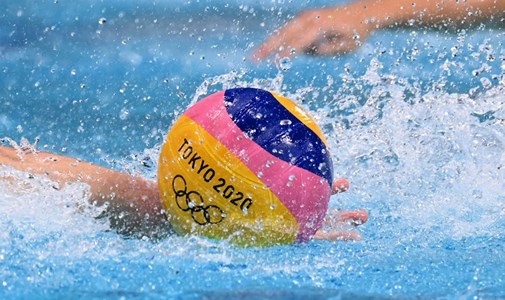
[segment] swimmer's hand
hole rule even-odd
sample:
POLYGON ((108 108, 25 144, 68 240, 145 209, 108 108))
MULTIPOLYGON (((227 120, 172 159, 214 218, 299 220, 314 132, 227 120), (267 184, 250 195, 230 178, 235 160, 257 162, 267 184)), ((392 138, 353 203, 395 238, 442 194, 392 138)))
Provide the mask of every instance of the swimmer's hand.
POLYGON ((348 53, 353 51, 359 47, 372 31, 374 24, 367 21, 369 12, 363 9, 362 5, 350 4, 352 5, 309 10, 302 13, 287 23, 266 40, 255 52, 253 57, 258 60, 263 60, 272 55, 278 54, 280 58, 285 57, 302 54, 323 55, 335 55, 348 53))
MULTIPOLYGON (((343 211, 330 208, 324 220, 323 228, 317 231, 313 238, 315 240, 328 240, 335 241, 339 240, 344 241, 354 241, 362 239, 361 234, 354 229, 355 227, 367 222, 368 218, 368 213, 364 210, 343 211)), ((334 185, 333 193, 339 193, 348 190, 349 186, 349 182, 345 179, 341 178, 334 181, 333 187, 334 185)))

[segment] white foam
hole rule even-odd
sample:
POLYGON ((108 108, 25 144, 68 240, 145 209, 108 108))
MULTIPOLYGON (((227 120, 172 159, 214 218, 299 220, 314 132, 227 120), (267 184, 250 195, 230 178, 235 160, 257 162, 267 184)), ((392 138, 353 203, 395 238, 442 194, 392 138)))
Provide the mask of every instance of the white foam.
POLYGON ((332 78, 327 78, 328 85, 320 88, 312 86, 298 89, 293 92, 281 92, 284 76, 281 69, 274 79, 253 79, 248 82, 245 73, 217 76, 207 81, 197 90, 194 101, 213 87, 218 89, 234 86, 251 86, 279 92, 309 110, 326 134, 331 144, 336 176, 350 177, 352 186, 349 192, 335 197, 331 204, 343 208, 364 208, 370 210, 372 217, 399 219, 402 230, 436 230, 437 236, 455 238, 479 235, 497 235, 504 230, 497 224, 503 224, 505 218, 505 88, 500 85, 489 87, 481 94, 471 91, 467 94, 449 93, 443 90, 443 80, 431 90, 423 91, 417 83, 383 73, 381 63, 374 58, 364 75, 358 78, 345 74, 345 84, 339 87, 332 78), (307 106, 322 98, 326 104, 315 111, 307 106), (358 85, 361 93, 354 96, 352 92, 358 85), (346 110, 346 115, 337 112, 346 110))
MULTIPOLYGON (((332 128, 330 140, 333 144, 333 152, 336 158, 336 173, 350 177, 353 187, 347 195, 339 195, 337 201, 344 205, 370 207, 372 212, 391 211, 391 215, 402 220, 401 228, 436 229, 437 235, 456 238, 478 235, 498 235, 504 230, 496 225, 503 223, 505 212, 505 169, 504 164, 505 142, 505 130, 503 116, 505 109, 504 87, 497 86, 474 98, 464 94, 451 94, 440 91, 415 94, 409 102, 405 101, 405 94, 410 88, 409 84, 394 82, 383 82, 377 85, 376 76, 367 75, 363 83, 373 77, 371 92, 364 106, 354 106, 354 113, 341 119, 326 119, 324 126, 332 128), (486 120, 482 119, 484 114, 493 115, 486 120), (378 102, 384 107, 378 109, 378 102)), ((354 105, 344 101, 343 105, 354 105)))
MULTIPOLYGON (((37 240, 49 238, 50 242, 56 244, 52 247, 43 248, 47 251, 53 251, 59 242, 66 243, 70 241, 74 243, 82 236, 91 236, 101 231, 107 230, 109 226, 105 219, 98 220, 94 218, 104 209, 92 205, 88 202, 89 188, 86 184, 69 184, 60 188, 56 183, 43 176, 31 175, 27 173, 18 171, 6 166, 0 166, 0 231, 2 236, 0 243, 9 243, 15 240, 25 240, 35 244, 37 240)), ((50 255, 49 252, 40 255, 50 255)), ((83 249, 78 246, 74 249, 83 249)))

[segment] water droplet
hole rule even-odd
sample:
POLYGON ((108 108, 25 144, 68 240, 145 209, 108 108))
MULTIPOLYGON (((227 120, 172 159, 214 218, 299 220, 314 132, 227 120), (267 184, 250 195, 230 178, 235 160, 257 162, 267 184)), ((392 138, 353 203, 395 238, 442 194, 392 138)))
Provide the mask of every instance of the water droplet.
POLYGON ((281 120, 279 124, 282 126, 289 125, 293 124, 292 123, 292 121, 288 119, 283 119, 285 120, 281 120))
POLYGON ((102 17, 98 19, 98 24, 103 25, 107 22, 106 18, 102 17))
POLYGON ((129 114, 129 113, 128 109, 125 109, 125 108, 121 110, 119 117, 122 120, 128 119, 127 118, 129 114))
POLYGON ((488 78, 484 77, 480 79, 480 81, 483 87, 487 89, 489 89, 493 87, 492 83, 488 78))
POLYGON ((279 60, 279 66, 282 70, 286 71, 290 69, 292 64, 290 58, 288 57, 284 57, 279 60))

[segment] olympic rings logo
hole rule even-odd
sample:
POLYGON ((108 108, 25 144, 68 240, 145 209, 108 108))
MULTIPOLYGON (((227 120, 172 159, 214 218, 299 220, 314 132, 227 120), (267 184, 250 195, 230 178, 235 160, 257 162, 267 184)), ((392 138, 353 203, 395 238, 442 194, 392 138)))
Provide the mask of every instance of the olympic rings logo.
POLYGON ((197 191, 188 191, 188 187, 185 178, 181 175, 177 175, 173 178, 172 187, 175 194, 176 205, 183 211, 186 212, 190 211, 193 219, 196 223, 202 225, 221 223, 225 217, 225 212, 219 207, 215 205, 205 205, 203 198, 197 191))

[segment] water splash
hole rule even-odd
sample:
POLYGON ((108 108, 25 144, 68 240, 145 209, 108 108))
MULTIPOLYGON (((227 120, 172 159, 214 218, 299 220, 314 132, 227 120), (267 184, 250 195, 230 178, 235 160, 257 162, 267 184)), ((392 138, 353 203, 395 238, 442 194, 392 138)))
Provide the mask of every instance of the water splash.
POLYGON ((357 80, 359 84, 370 86, 369 93, 362 99, 349 98, 345 87, 336 93, 334 102, 319 111, 320 115, 329 116, 328 112, 335 111, 334 105, 350 108, 347 114, 334 113, 331 118, 320 117, 333 145, 337 173, 350 177, 357 195, 338 196, 342 205, 370 207, 377 212, 386 211, 394 218, 398 219, 410 228, 434 230, 446 237, 460 238, 478 235, 499 235, 503 228, 505 209, 505 173, 503 169, 505 142, 503 86, 494 87, 475 97, 465 94, 452 94, 442 91, 421 92, 408 83, 392 80, 387 80, 388 76, 373 76, 374 69, 370 68, 365 76, 357 80))
MULTIPOLYGON (((503 101, 504 87, 500 85, 488 88, 478 95, 446 92, 442 89, 427 90, 420 88, 417 82, 408 81, 391 74, 383 74, 381 62, 373 58, 367 71, 360 77, 345 76, 344 82, 338 82, 328 77, 327 86, 321 87, 310 86, 297 89, 293 92, 283 91, 286 96, 312 112, 315 119, 324 130, 332 145, 336 174, 350 178, 353 184, 353 190, 345 195, 339 195, 331 204, 346 208, 366 207, 378 217, 392 218, 409 226, 407 231, 437 231, 439 239, 446 237, 458 239, 479 235, 500 236, 505 218, 505 128, 505 106, 503 101), (314 109, 313 102, 322 97, 324 104, 314 109), (356 95, 357 86, 360 94, 356 95)), ((220 86, 224 88, 239 86, 252 86, 265 89, 272 89, 272 82, 276 82, 274 90, 278 92, 283 84, 283 73, 279 72, 275 78, 258 80, 254 78, 248 82, 246 72, 236 77, 227 74, 212 78, 198 94, 208 90, 209 86, 220 86)))
MULTIPOLYGON (((0 229, 3 237, 0 242, 3 247, 10 248, 15 242, 30 243, 45 242, 58 243, 58 241, 65 243, 72 240, 77 236, 92 236, 109 229, 109 224, 103 219, 94 219, 103 212, 106 207, 96 207, 88 202, 90 191, 87 185, 78 183, 61 186, 43 176, 34 175, 16 170, 6 166, 0 166, 0 207, 0 229)), ((55 250, 48 247, 44 251, 50 251, 55 250)))
MULTIPOLYGON (((179 107, 179 114, 189 106, 212 92, 233 87, 256 87, 283 94, 311 113, 330 141, 336 176, 348 177, 352 185, 349 191, 332 198, 331 206, 341 208, 365 208, 371 213, 370 222, 363 226, 364 244, 349 245, 312 243, 310 247, 297 246, 287 249, 237 250, 223 242, 215 243, 203 239, 171 236, 156 245, 144 240, 128 240, 112 231, 105 219, 95 219, 103 210, 88 204, 85 185, 71 185, 59 190, 53 189, 54 183, 42 178, 26 178, 27 174, 8 170, 0 170, 0 176, 11 177, 0 188, 0 263, 10 262, 2 276, 22 282, 28 278, 38 286, 52 286, 51 278, 90 282, 105 282, 106 290, 117 290, 122 286, 116 277, 129 279, 131 262, 150 275, 129 283, 143 291, 172 282, 190 281, 184 289, 214 288, 218 279, 222 288, 231 288, 240 280, 271 286, 273 281, 283 286, 302 288, 306 286, 341 287, 347 281, 350 286, 368 287, 371 281, 391 285, 392 295, 402 289, 430 291, 433 287, 428 282, 438 282, 435 274, 419 289, 415 283, 421 281, 417 276, 411 282, 406 272, 413 269, 420 275, 426 266, 415 259, 428 253, 442 260, 452 255, 444 250, 469 246, 479 250, 475 243, 463 244, 468 239, 499 239, 505 229, 505 129, 504 87, 503 78, 493 87, 484 79, 466 93, 447 92, 448 78, 434 79, 427 87, 417 80, 384 71, 384 62, 379 58, 370 59, 370 64, 362 74, 352 73, 346 64, 338 75, 325 75, 322 83, 290 84, 286 82, 296 65, 287 70, 280 68, 273 78, 257 77, 244 70, 234 71, 205 79, 195 91, 190 104, 179 107), (103 274, 90 264, 89 260, 112 261, 114 266, 104 263, 101 267, 114 271, 114 276, 103 274), (29 266, 33 260, 35 267, 25 267, 17 277, 6 273, 20 265, 29 266), (49 277, 45 272, 58 267, 62 270, 49 277), (81 278, 89 273, 96 279, 81 278), (403 284, 392 284, 399 277, 403 284), (71 268, 74 264, 80 268, 77 272, 71 268), (206 276, 200 276, 201 264, 206 276)), ((155 179, 160 144, 121 158, 103 158, 107 165, 128 173, 155 179)), ((464 67, 447 60, 447 76, 464 67)), ((19 144, 8 141, 22 152, 30 149, 28 141, 19 144)), ((473 68, 480 75, 491 72, 486 65, 473 68)), ((455 263, 466 261, 461 251, 455 263)), ((488 264, 495 265, 503 262, 497 257, 488 264)), ((483 245, 484 251, 492 252, 494 246, 483 245)), ((444 271, 439 264, 427 266, 444 271)), ((384 291, 385 287, 372 287, 371 290, 384 291)), ((6 280, 7 288, 16 283, 6 280)), ((181 284, 175 284, 173 289, 181 289, 181 284)), ((496 242, 498 250, 504 244, 496 242)))
POLYGON ((281 69, 274 78, 251 78, 246 75, 248 75, 247 71, 242 69, 238 72, 234 70, 228 73, 208 78, 204 80, 196 90, 188 107, 193 105, 205 96, 209 95, 211 91, 216 91, 239 87, 243 87, 260 88, 274 92, 280 93, 282 89, 284 77, 284 74, 281 69))

